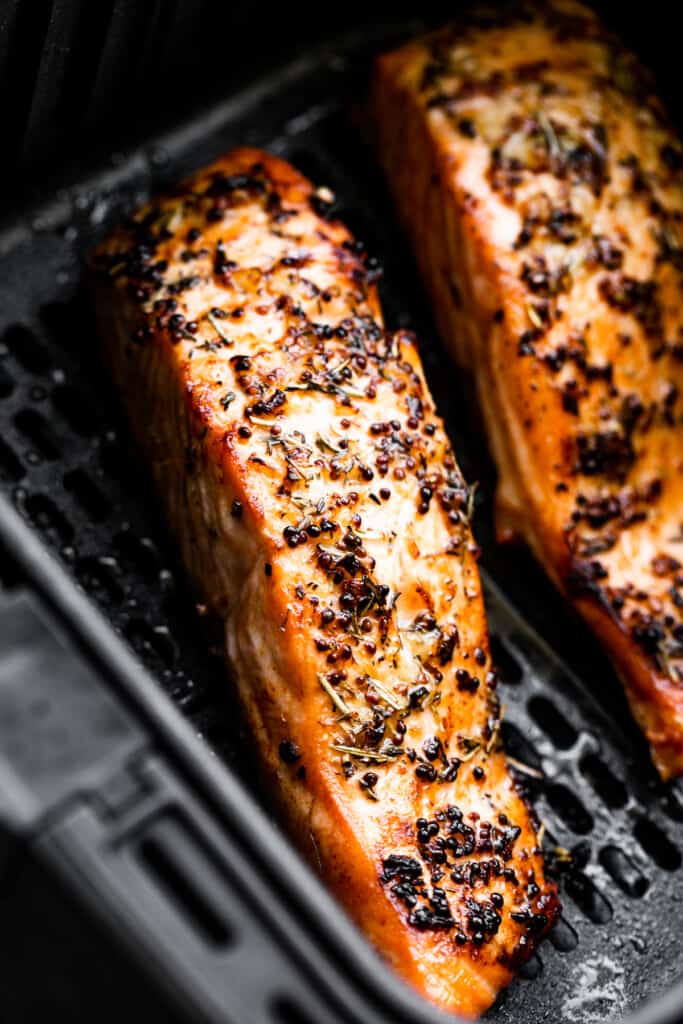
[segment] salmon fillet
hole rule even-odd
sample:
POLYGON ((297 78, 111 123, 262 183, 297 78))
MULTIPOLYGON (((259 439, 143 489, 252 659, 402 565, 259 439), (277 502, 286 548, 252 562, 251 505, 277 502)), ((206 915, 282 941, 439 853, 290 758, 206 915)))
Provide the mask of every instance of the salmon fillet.
POLYGON ((645 72, 586 8, 569 0, 545 4, 519 3, 500 13, 462 21, 379 59, 375 81, 374 108, 379 149, 400 213, 411 235, 443 336, 461 365, 473 371, 493 454, 499 470, 498 531, 502 539, 521 536, 605 645, 625 685, 631 707, 650 744, 655 763, 664 780, 683 772, 683 429, 681 393, 683 382, 683 149, 671 129, 645 72))
POLYGON ((531 814, 515 788, 498 742, 499 712, 471 526, 469 494, 431 400, 412 336, 384 331, 375 283, 379 268, 330 212, 331 197, 275 156, 240 148, 138 213, 98 250, 92 262, 96 308, 109 366, 154 479, 172 532, 197 591, 225 624, 226 651, 254 748, 292 836, 381 954, 414 987, 444 1008, 475 1016, 487 1008, 556 917, 555 885, 546 881, 531 814))

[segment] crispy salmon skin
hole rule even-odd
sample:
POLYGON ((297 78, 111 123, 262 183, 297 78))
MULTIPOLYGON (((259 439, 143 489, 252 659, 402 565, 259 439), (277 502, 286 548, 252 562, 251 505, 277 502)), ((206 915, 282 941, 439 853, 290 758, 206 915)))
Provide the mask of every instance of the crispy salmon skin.
POLYGON ((470 497, 433 406, 412 336, 384 331, 375 283, 379 269, 338 220, 329 219, 331 199, 279 158, 240 148, 139 212, 98 250, 92 262, 95 301, 109 365, 158 489, 169 523, 197 591, 225 623, 226 650, 254 747, 292 835, 383 956, 406 980, 442 1007, 473 1016, 485 1010, 557 916, 556 890, 545 876, 530 813, 514 787, 498 742, 499 718, 476 556, 469 525, 470 497))
POLYGON ((501 536, 521 535, 603 642, 625 684, 634 714, 648 738, 656 765, 664 779, 683 772, 683 247, 683 151, 657 100, 650 79, 588 9, 569 0, 541 4, 524 2, 456 24, 379 59, 375 81, 374 106, 379 152, 435 305, 442 333, 460 363, 472 370, 499 474, 498 512, 501 536))

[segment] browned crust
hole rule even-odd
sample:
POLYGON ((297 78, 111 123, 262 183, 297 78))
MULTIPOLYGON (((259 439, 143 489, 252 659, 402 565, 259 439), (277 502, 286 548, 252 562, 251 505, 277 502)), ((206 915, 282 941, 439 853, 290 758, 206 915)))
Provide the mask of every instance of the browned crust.
POLYGON ((427 388, 413 339, 383 332, 372 263, 339 222, 322 217, 327 199, 285 162, 258 151, 242 149, 229 154, 141 213, 103 246, 93 258, 97 311, 110 365, 189 573, 199 591, 226 622, 227 651, 254 746, 291 834, 358 924, 405 979, 442 1007, 473 1015, 484 1011, 559 912, 555 886, 545 879, 533 823, 510 778, 497 738, 497 710, 480 585, 467 514, 467 492, 427 388), (362 757, 336 749, 349 733, 362 757), (222 311, 225 343, 207 313, 222 311), (177 286, 186 264, 197 281, 177 286), (324 509, 309 496, 320 487, 324 509), (347 706, 331 704, 332 692, 347 706))
POLYGON ((584 6, 567 0, 545 5, 521 3, 500 21, 451 27, 378 60, 374 99, 380 151, 399 209, 415 243, 421 270, 432 295, 442 334, 461 364, 474 370, 491 446, 501 477, 498 505, 500 537, 523 536, 556 584, 570 598, 604 644, 624 682, 634 714, 646 733, 658 771, 665 779, 683 772, 683 583, 681 529, 683 502, 683 347, 683 311, 678 234, 683 214, 682 152, 643 71, 584 6))

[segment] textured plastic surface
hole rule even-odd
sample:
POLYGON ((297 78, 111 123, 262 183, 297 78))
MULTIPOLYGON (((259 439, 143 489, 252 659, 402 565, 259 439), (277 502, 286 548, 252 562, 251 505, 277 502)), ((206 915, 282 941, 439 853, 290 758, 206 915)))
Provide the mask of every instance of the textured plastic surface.
MULTIPOLYGON (((683 936, 676 909, 683 901, 683 806, 675 787, 659 788, 615 681, 585 635, 522 555, 492 553, 488 520, 492 475, 475 422, 465 413, 467 386, 442 355, 418 287, 409 250, 395 227, 386 191, 346 114, 347 102, 367 64, 358 43, 302 62, 59 193, 55 200, 17 220, 0 237, 0 479, 21 515, 52 548, 230 770, 249 781, 223 665, 210 651, 217 641, 192 608, 158 522, 143 473, 138 471, 97 359, 96 340, 79 278, 83 254, 118 218, 164 180, 173 179, 233 144, 250 142, 284 154, 318 182, 331 185, 337 194, 340 214, 385 263, 384 304, 389 324, 418 328, 430 380, 468 476, 482 479, 481 535, 490 572, 543 629, 558 640, 583 675, 581 684, 536 638, 491 585, 488 589, 491 626, 502 671, 508 748, 534 794, 546 831, 546 846, 574 849, 573 868, 564 872, 565 919, 492 1012, 491 1019, 561 1024, 621 1017, 648 997, 663 994, 683 965, 683 936)), ((282 862, 281 887, 289 898, 297 885, 290 864, 282 862)), ((275 971, 263 984, 278 984, 275 971)))
MULTIPOLYGON (((0 535, 15 557, 11 563, 12 587, 29 581, 63 617, 60 622, 25 588, 0 595, 0 910, 4 927, 0 931, 0 1006, 3 1022, 17 1024, 51 1015, 74 1022, 116 1021, 133 1009, 150 1021, 208 1021, 218 1024, 385 1024, 435 1024, 440 1018, 388 975, 234 778, 224 772, 87 599, 0 496, 0 535)), ((6 583, 7 553, 0 561, 6 583)))
POLYGON ((0 605, 0 819, 17 831, 31 830, 50 809, 84 788, 96 788, 116 765, 131 756, 142 744, 142 734, 81 660, 77 660, 46 621, 37 604, 22 593, 0 605))

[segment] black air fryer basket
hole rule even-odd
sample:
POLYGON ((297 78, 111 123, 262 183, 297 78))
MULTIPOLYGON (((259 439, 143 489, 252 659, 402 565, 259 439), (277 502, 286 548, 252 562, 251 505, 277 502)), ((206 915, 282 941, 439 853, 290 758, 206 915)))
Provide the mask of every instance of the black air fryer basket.
MULTIPOLYGON (((505 743, 544 825, 550 866, 561 878, 564 914, 552 934, 487 1016, 498 1024, 567 1024, 619 1020, 655 1024, 683 1021, 683 836, 683 786, 659 784, 610 665, 525 552, 495 549, 490 518, 494 477, 468 384, 445 357, 385 187, 363 138, 362 98, 371 55, 453 12, 434 5, 411 23, 352 4, 319 16, 190 0, 0 0, 0 79, 3 108, 0 220, 0 1022, 120 1020, 125 1012, 145 1020, 288 1024, 426 1024, 446 1019, 403 987, 373 953, 269 818, 267 795, 257 791, 220 653, 221 638, 194 607, 165 536, 144 469, 138 464, 103 368, 82 277, 83 256, 127 213, 155 190, 239 143, 255 144, 281 154, 337 196, 339 214, 385 265, 382 295, 388 325, 417 329, 430 382, 468 479, 480 481, 477 521, 494 651, 501 672, 505 743)), ((647 25, 616 4, 605 13, 658 74, 663 94, 677 115, 675 34, 666 30, 667 4, 650 4, 647 25)))

